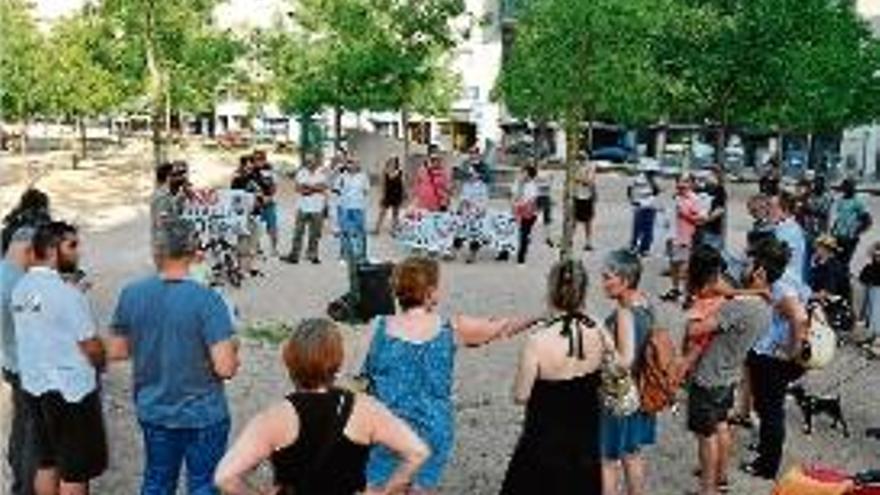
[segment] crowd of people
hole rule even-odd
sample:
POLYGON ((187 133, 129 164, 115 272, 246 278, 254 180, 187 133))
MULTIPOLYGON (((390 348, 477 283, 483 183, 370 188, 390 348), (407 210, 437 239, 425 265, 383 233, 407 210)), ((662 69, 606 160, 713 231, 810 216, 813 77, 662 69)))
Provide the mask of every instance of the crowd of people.
MULTIPOLYGON (((250 419, 230 446, 230 410, 224 386, 242 367, 233 314, 223 296, 193 275, 203 247, 197 228, 181 214, 190 189, 185 163, 169 163, 156 168, 157 189, 151 204, 151 248, 156 271, 127 284, 118 295, 108 333, 99 329, 92 314, 79 260, 82 239, 74 226, 52 218, 48 195, 30 188, 3 221, 0 302, 3 376, 13 389, 14 417, 8 448, 14 494, 88 494, 90 482, 108 469, 108 444, 103 415, 101 377, 110 362, 130 360, 136 417, 143 439, 142 494, 174 494, 184 465, 188 494, 438 494, 455 442, 454 367, 460 349, 487 345, 534 329, 524 341, 512 387, 514 402, 525 407, 525 418, 502 483, 503 494, 647 494, 645 449, 657 441, 657 414, 667 407, 646 407, 643 375, 665 373, 687 393, 686 428, 696 436, 700 495, 728 492, 734 425, 751 426, 753 410, 759 420, 756 458, 741 465, 745 473, 773 480, 780 470, 785 439, 785 396, 791 384, 805 374, 804 353, 809 346, 812 300, 829 310, 854 307, 849 270, 859 238, 871 225, 870 214, 848 179, 841 184, 842 197, 834 199, 822 177, 802 182, 790 192, 778 178, 766 177, 749 203, 754 222, 743 256, 731 252, 725 239, 728 198, 722 169, 716 168, 698 183, 688 173, 677 177, 671 207, 662 208, 662 191, 653 170, 637 174, 626 193, 634 209, 631 243, 604 254, 597 280, 613 311, 601 319, 587 303, 591 276, 578 257, 554 263, 546 279, 546 309, 539 314, 490 318, 442 312, 441 265, 435 257, 409 256, 395 265, 391 284, 398 312, 376 317, 362 337, 366 356, 346 355, 340 325, 324 318, 306 318, 289 328, 279 356, 294 388, 250 419), (657 300, 641 288, 643 257, 651 255, 656 219, 666 215, 672 289, 657 300), (686 323, 676 359, 658 360, 655 352, 663 347, 659 313, 669 304, 682 305, 686 323), (273 469, 270 486, 257 486, 250 475, 264 461, 273 469), (352 361, 358 376, 339 377, 352 361)), ((282 260, 298 264, 306 229, 309 235, 305 258, 320 264, 318 248, 326 216, 336 217, 342 260, 365 258, 370 181, 356 157, 341 153, 329 170, 313 159, 295 173, 296 211, 291 250, 282 260)), ((428 211, 458 210, 462 216, 487 207, 491 174, 475 152, 466 163, 456 205, 452 174, 435 153, 416 169, 407 199, 406 172, 396 157, 382 168, 380 211, 374 231, 380 232, 389 209, 394 229, 406 200, 428 211)), ((248 274, 256 276, 263 227, 274 255, 278 247, 277 179, 263 153, 244 156, 230 186, 255 197, 236 249, 248 274)), ((541 213, 550 222, 548 194, 535 166, 529 165, 513 186, 511 209, 518 227, 517 263, 526 263, 533 228, 541 213)), ((592 226, 599 191, 595 169, 585 160, 578 172, 573 208, 585 235, 584 250, 594 250, 592 226)), ((866 287, 865 303, 850 320, 864 319, 875 339, 880 333, 880 244, 856 279, 866 287)), ((471 262, 482 246, 474 239, 462 238, 471 262)))

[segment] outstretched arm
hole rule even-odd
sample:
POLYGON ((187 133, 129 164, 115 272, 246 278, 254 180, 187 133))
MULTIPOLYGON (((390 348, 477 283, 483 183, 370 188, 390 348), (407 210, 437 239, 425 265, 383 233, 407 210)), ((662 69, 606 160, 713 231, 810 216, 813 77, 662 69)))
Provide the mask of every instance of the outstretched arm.
POLYGON ((500 338, 509 337, 526 330, 538 320, 534 318, 480 318, 460 315, 452 319, 453 328, 459 341, 466 346, 479 346, 500 338))

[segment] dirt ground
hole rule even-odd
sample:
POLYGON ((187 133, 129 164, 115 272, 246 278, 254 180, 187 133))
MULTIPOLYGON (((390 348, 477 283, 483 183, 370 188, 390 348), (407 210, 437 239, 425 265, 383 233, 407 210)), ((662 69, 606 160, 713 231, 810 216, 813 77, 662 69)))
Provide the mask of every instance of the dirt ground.
MULTIPOLYGON (((95 282, 91 295, 99 323, 106 325, 120 288, 127 282, 150 271, 146 201, 151 189, 148 150, 134 149, 118 157, 89 163, 81 170, 47 170, 36 184, 51 193, 54 213, 84 227, 84 267, 95 282)), ((455 456, 445 475, 442 491, 449 494, 496 494, 521 427, 522 409, 514 405, 509 395, 522 337, 477 349, 461 350, 458 355, 455 392, 457 430, 455 456)), ((821 418, 813 436, 800 433, 801 416, 792 402, 789 408, 785 464, 815 462, 856 470, 880 466, 879 445, 864 438, 865 427, 880 424, 880 389, 877 385, 879 364, 869 362, 853 348, 845 346, 831 366, 806 378, 814 391, 840 393, 853 435, 848 440, 821 418)), ((444 305, 447 312, 481 315, 540 314, 544 309, 544 278, 557 253, 542 243, 542 231, 537 227, 533 252, 526 268, 493 262, 489 253, 472 266, 459 261, 445 262, 442 273, 444 305)), ((265 260, 263 267, 268 276, 247 281, 242 289, 228 292, 246 323, 261 320, 292 320, 323 314, 328 302, 348 289, 345 267, 337 263, 338 242, 327 231, 322 242, 322 265, 284 265, 276 260, 265 260)), ((104 403, 111 447, 111 468, 94 485, 93 494, 137 494, 143 461, 141 437, 132 408, 130 365, 118 363, 104 375, 104 403)), ((243 347, 243 368, 226 388, 232 408, 234 433, 258 410, 279 399, 291 388, 273 345, 247 340, 243 347)), ((658 444, 646 450, 651 494, 679 494, 696 486, 690 472, 696 464, 696 441, 684 428, 684 416, 667 413, 661 416, 658 444)), ((631 213, 624 197, 625 179, 612 175, 601 176, 595 244, 599 249, 582 255, 593 279, 588 312, 602 318, 611 308, 597 284, 603 253, 628 243, 631 213)), ((6 212, 28 181, 48 166, 27 166, 28 160, 0 158, 0 212, 6 212)), ((234 164, 231 156, 189 151, 196 184, 218 184, 227 182, 234 164)), ((742 246, 747 225, 744 202, 754 185, 732 185, 728 237, 735 249, 742 246)), ((646 260, 643 287, 652 295, 665 291, 669 282, 658 275, 665 265, 659 253, 646 260)), ((750 479, 733 468, 730 473, 733 494, 770 494, 771 484, 750 479)), ((293 202, 290 182, 284 182, 281 193, 282 223, 282 251, 289 247, 293 202)), ((387 236, 369 239, 372 258, 398 260, 403 254, 387 236)), ((665 303, 662 312, 674 329, 681 331, 681 310, 665 303)), ((733 465, 745 458, 750 434, 739 432, 733 465)), ((358 342, 359 328, 351 328, 346 334, 351 344, 358 342)), ((854 266, 861 267, 867 242, 863 242, 854 266)), ((869 200, 876 219, 880 213, 880 202, 869 200)), ((873 228, 868 241, 880 238, 880 229, 873 228)), ((5 399, 0 399, 0 419, 4 416, 5 399)))

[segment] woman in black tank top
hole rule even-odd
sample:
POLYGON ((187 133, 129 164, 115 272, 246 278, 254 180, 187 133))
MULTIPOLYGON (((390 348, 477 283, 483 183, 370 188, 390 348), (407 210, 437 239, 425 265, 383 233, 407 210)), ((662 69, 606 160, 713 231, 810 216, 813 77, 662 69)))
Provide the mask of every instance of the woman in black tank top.
POLYGON ((381 404, 369 397, 333 387, 333 380, 343 360, 342 338, 334 323, 324 319, 312 319, 301 322, 284 346, 283 359, 297 390, 287 396, 286 400, 263 411, 250 421, 217 468, 215 482, 224 494, 255 494, 255 488, 248 486, 243 478, 263 461, 269 459, 274 473, 273 485, 280 495, 352 495, 366 490, 365 467, 372 441, 383 445, 399 455, 402 462, 384 489, 403 489, 428 455, 428 449, 406 424, 394 416, 381 404))

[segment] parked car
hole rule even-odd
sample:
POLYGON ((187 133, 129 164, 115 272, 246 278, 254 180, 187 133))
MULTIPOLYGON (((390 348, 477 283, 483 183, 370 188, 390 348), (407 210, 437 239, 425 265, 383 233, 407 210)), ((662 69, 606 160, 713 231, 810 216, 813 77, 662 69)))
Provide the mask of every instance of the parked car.
POLYGON ((638 160, 637 152, 633 149, 621 146, 605 146, 593 150, 590 156, 591 160, 602 160, 620 164, 625 163, 636 163, 638 160))

